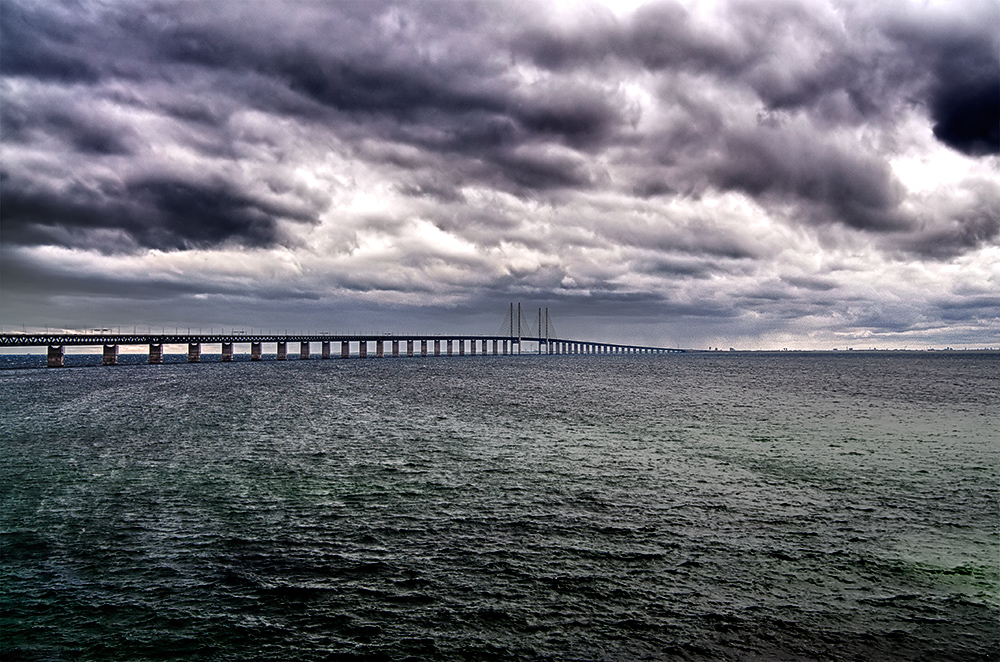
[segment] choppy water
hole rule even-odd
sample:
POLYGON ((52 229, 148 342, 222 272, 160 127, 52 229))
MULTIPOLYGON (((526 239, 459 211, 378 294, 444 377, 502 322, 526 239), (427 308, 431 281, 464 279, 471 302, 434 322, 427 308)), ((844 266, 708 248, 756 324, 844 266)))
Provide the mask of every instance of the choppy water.
POLYGON ((1 371, 0 383, 0 515, 2 519, 2 652, 8 659, 533 660, 996 660, 1000 655, 1000 355, 725 355, 338 360, 1 371))

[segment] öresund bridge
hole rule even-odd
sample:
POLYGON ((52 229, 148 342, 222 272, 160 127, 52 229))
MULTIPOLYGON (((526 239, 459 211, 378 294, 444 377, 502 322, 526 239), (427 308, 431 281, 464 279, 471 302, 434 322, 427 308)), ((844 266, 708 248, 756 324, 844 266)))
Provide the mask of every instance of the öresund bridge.
POLYGON ((229 333, 131 333, 112 333, 107 328, 88 333, 0 333, 0 348, 33 347, 47 347, 47 367, 62 367, 66 347, 103 345, 102 365, 117 365, 120 346, 148 346, 148 364, 163 364, 164 345, 187 345, 187 359, 189 363, 201 362, 202 345, 221 345, 221 361, 233 361, 235 343, 250 344, 250 361, 264 360, 263 345, 274 344, 276 360, 288 360, 288 343, 299 343, 299 359, 311 359, 313 343, 319 343, 321 359, 332 359, 331 349, 339 343, 339 358, 368 358, 370 345, 374 343, 374 357, 453 356, 476 356, 521 354, 523 343, 537 344, 537 353, 552 355, 567 354, 584 355, 678 353, 688 350, 672 348, 568 339, 553 336, 547 308, 543 318, 540 308, 538 326, 525 332, 522 326, 524 319, 518 303, 516 315, 512 303, 508 333, 489 335, 461 334, 450 335, 394 334, 282 334, 233 332, 229 333))

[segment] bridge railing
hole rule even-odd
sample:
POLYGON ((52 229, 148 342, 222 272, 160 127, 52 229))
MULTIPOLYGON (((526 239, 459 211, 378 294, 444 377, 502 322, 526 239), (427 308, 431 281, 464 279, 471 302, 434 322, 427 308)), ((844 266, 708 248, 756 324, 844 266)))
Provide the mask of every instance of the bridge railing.
POLYGON ((148 345, 150 364, 163 363, 163 345, 187 345, 188 362, 201 362, 201 344, 220 344, 223 361, 233 361, 233 345, 238 344, 251 344, 251 361, 263 360, 262 346, 266 343, 275 345, 277 360, 287 360, 287 344, 299 342, 299 359, 310 359, 312 343, 321 343, 321 359, 332 359, 331 346, 340 342, 339 358, 368 357, 369 343, 375 343, 375 357, 385 357, 389 346, 389 356, 465 356, 467 347, 471 356, 521 354, 524 343, 536 343, 538 354, 557 355, 565 354, 584 355, 678 353, 686 350, 659 347, 544 337, 514 337, 499 335, 457 334, 453 335, 399 334, 187 334, 11 334, 0 334, 0 347, 47 347, 47 366, 62 367, 65 347, 102 345, 103 351, 102 362, 106 365, 117 365, 119 346, 148 345), (351 351, 351 344, 356 345, 357 353, 351 351))

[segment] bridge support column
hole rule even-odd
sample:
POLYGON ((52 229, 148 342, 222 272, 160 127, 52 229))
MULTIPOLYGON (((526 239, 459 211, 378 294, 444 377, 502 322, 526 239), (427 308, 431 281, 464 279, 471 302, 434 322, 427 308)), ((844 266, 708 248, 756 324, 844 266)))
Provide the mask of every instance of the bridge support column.
POLYGON ((453 345, 453 341, 450 339, 445 342, 447 343, 446 344, 447 356, 452 356, 453 345))
POLYGON ((262 361, 262 342, 251 342, 251 361, 262 361))
POLYGON ((456 342, 458 342, 458 352, 459 356, 464 356, 465 352, 464 339, 460 339, 456 342))
POLYGON ((63 358, 64 356, 64 348, 62 345, 54 346, 49 345, 47 352, 47 367, 51 368, 64 366, 63 358))
POLYGON ((108 366, 113 365, 117 365, 118 361, 118 345, 104 345, 103 350, 102 365, 108 366))
POLYGON ((310 357, 310 343, 305 341, 300 341, 300 360, 308 360, 310 357))
POLYGON ((494 356, 498 356, 498 342, 495 338, 492 342, 492 352, 494 356))
POLYGON ((476 344, 476 340, 472 339, 470 342, 470 352, 472 356, 475 356, 477 352, 476 344))
POLYGON ((384 341, 380 339, 376 341, 376 358, 384 358, 384 341))
POLYGON ((341 344, 341 358, 345 359, 349 358, 350 354, 350 344, 348 340, 343 340, 341 344))
POLYGON ((367 341, 363 340, 359 342, 359 358, 367 358, 367 341))
POLYGON ((482 352, 481 352, 484 356, 488 354, 487 345, 487 341, 488 340, 484 339, 481 342, 481 348, 482 352))
POLYGON ((507 356, 508 352, 508 342, 506 339, 502 341, 502 354, 507 356))
POLYGON ((233 342, 223 342, 221 348, 221 360, 224 362, 233 362, 233 342))
POLYGON ((413 357, 414 353, 414 340, 407 340, 407 344, 406 355, 408 357, 413 357))
POLYGON ((276 360, 283 361, 287 360, 287 342, 278 341, 276 349, 276 360))
POLYGON ((392 357, 396 358, 399 357, 399 340, 392 340, 392 357))
MULTIPOLYGON (((426 358, 427 354, 427 341, 422 339, 421 344, 421 356, 426 358)), ((435 341, 435 356, 439 355, 439 341, 435 341)))
POLYGON ((163 347, 162 343, 149 343, 148 364, 163 364, 163 347))
POLYGON ((331 349, 329 341, 322 341, 321 348, 321 359, 331 359, 331 349))
POLYGON ((188 343, 188 363, 196 363, 200 362, 201 358, 201 347, 200 343, 188 343))

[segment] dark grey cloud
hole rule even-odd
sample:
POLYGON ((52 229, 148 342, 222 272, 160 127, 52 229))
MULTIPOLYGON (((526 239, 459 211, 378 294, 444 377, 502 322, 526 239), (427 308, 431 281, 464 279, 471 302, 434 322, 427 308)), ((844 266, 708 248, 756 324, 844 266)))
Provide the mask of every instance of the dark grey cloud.
POLYGON ((86 26, 86 19, 75 14, 72 7, 67 4, 44 7, 7 1, 0 9, 0 20, 2 20, 3 38, 0 42, 0 57, 5 75, 21 76, 66 82, 94 82, 101 76, 100 65, 92 61, 93 53, 86 37, 92 33, 79 29, 86 26))
MULTIPOLYGON (((278 243, 281 235, 278 220, 285 219, 301 222, 312 221, 308 211, 279 205, 256 197, 226 181, 219 180, 197 181, 167 176, 142 178, 129 181, 107 180, 91 185, 76 181, 61 189, 47 189, 0 171, 3 194, 0 198, 0 216, 4 241, 15 244, 49 244, 70 246, 87 243, 88 230, 121 231, 135 246, 163 250, 208 247, 231 242, 246 246, 265 246, 278 243)), ((124 247, 92 245, 88 248, 112 250, 124 247)), ((107 233, 98 233, 97 239, 107 238, 107 233)))
POLYGON ((935 259, 949 259, 989 244, 997 245, 1000 238, 1000 191, 994 183, 980 182, 970 185, 968 195, 973 199, 959 208, 945 208, 937 209, 933 203, 928 202, 921 228, 897 238, 896 243, 902 249, 935 259))
POLYGON ((814 138, 761 127, 755 132, 730 136, 722 157, 710 174, 710 179, 722 188, 742 190, 753 196, 775 195, 819 205, 824 213, 819 218, 839 220, 853 228, 878 232, 905 228, 906 222, 897 211, 902 195, 887 164, 880 160, 827 145, 814 138))
POLYGON ((989 1, 974 3, 964 11, 947 14, 941 11, 919 14, 913 11, 890 17, 885 32, 898 42, 917 67, 928 73, 923 92, 932 119, 934 135, 945 144, 963 153, 976 156, 1000 153, 1000 30, 1000 5, 989 1))

